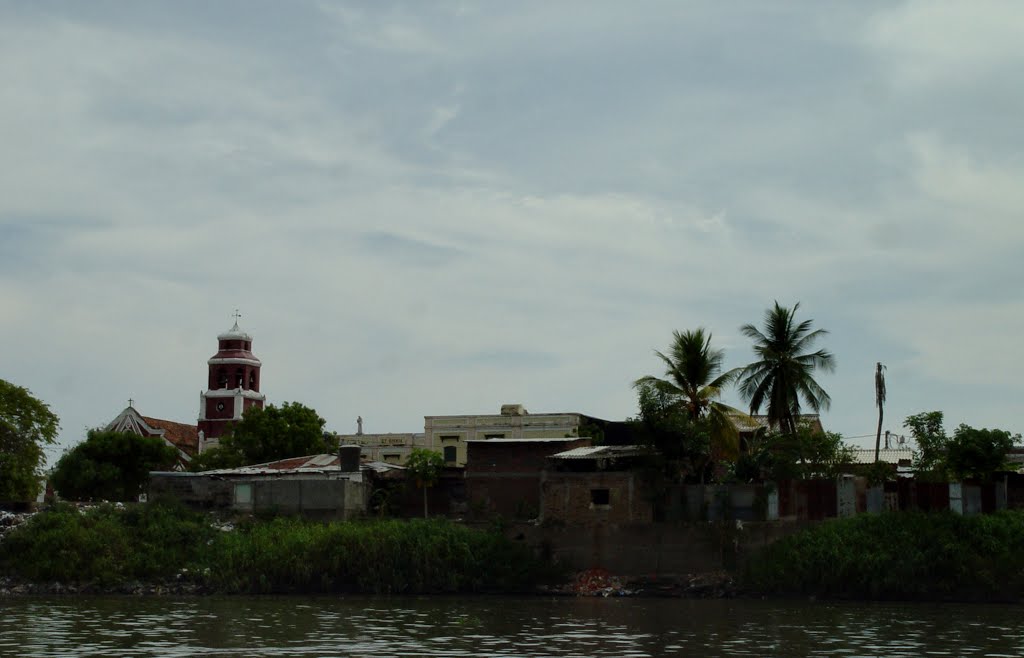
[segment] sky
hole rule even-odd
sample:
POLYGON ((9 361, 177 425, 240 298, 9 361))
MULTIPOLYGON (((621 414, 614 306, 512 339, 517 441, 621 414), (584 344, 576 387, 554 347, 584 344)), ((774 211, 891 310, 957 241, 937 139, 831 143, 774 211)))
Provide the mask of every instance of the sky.
MULTIPOLYGON (((739 331, 777 301, 829 332, 819 344, 835 354, 837 370, 816 377, 833 398, 822 424, 858 445, 874 445, 874 363, 886 364, 885 428, 900 433, 907 415, 941 409, 949 429, 961 423, 1023 432, 1024 221, 1024 86, 1024 4, 1017 2, 364 2, 35 2, 7 0, 0 10, 0 377, 29 389, 61 417, 60 452, 117 415, 132 397, 143 415, 194 423, 217 335, 231 327, 236 308, 263 364, 261 388, 270 403, 299 402, 316 409, 334 432, 353 433, 360 415, 366 432, 422 432, 424 415, 497 413, 502 403, 521 403, 532 413, 574 411, 617 421, 637 413, 633 380, 664 371, 653 350, 668 350, 673 331, 705 327, 730 368, 753 361, 750 342, 739 331)), ((743 407, 737 391, 728 390, 723 401, 743 407)))

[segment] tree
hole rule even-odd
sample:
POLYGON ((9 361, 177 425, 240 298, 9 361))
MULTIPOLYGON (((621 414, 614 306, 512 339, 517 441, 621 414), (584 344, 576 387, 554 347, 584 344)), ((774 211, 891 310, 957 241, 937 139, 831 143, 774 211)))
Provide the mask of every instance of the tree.
POLYGON ((1010 431, 994 429, 977 429, 961 423, 956 429, 947 447, 946 462, 948 471, 959 480, 972 478, 989 480, 995 472, 1008 469, 1007 455, 1014 445, 1021 442, 1021 434, 1011 435, 1010 431))
POLYGON ((711 334, 702 328, 690 331, 673 331, 673 341, 668 355, 655 351, 666 367, 664 379, 651 376, 642 377, 634 382, 643 403, 644 387, 648 387, 662 396, 669 406, 675 406, 684 411, 691 424, 707 421, 712 453, 735 460, 739 454, 739 432, 732 419, 732 415, 743 413, 718 401, 724 387, 731 383, 738 374, 737 370, 722 372, 724 351, 711 348, 711 334))
POLYGON ((918 478, 942 480, 947 477, 945 459, 948 438, 943 427, 943 413, 939 411, 931 411, 908 416, 904 422, 904 426, 909 430, 918 448, 914 452, 913 467, 918 478))
POLYGON ((335 441, 325 438, 323 428, 326 422, 316 411, 297 402, 285 402, 280 408, 269 404, 265 408, 251 407, 245 411, 240 422, 231 425, 227 433, 220 441, 221 455, 225 462, 244 465, 268 462, 293 457, 334 452, 337 447, 335 441), (235 452, 236 458, 229 454, 235 452))
POLYGON ((674 483, 688 476, 704 482, 711 460, 709 423, 705 420, 692 421, 685 408, 673 394, 649 381, 639 381, 634 384, 637 391, 639 415, 630 421, 634 442, 655 448, 648 458, 645 478, 654 494, 664 493, 668 481, 674 483))
POLYGON ((54 487, 62 497, 75 500, 94 500, 131 501, 136 500, 148 482, 150 471, 171 469, 177 463, 178 451, 159 437, 144 437, 131 433, 95 429, 89 431, 86 440, 65 453, 58 462, 51 477, 54 487))
POLYGON ((880 362, 876 363, 875 382, 875 393, 876 405, 879 411, 878 421, 876 435, 876 442, 874 459, 875 463, 879 463, 880 442, 883 419, 883 410, 886 399, 886 388, 884 374, 885 367, 880 362))
POLYGON ((55 443, 59 427, 59 419, 46 404, 34 397, 29 390, 0 379, 0 501, 33 501, 38 494, 43 476, 42 467, 45 461, 43 446, 55 443))
POLYGON ((773 307, 765 311, 763 331, 750 324, 741 327, 741 332, 755 342, 753 348, 758 360, 745 367, 740 376, 740 393, 749 404, 751 414, 756 413, 765 405, 769 426, 789 435, 796 434, 796 418, 801 412, 801 401, 815 412, 829 409, 830 397, 813 377, 816 370, 834 371, 835 364, 833 355, 825 349, 809 352, 814 343, 829 332, 821 329, 812 330, 812 320, 806 320, 797 324, 795 318, 799 302, 791 309, 782 306, 776 301, 773 307))
POLYGON ((445 464, 443 456, 435 451, 418 448, 413 448, 405 464, 408 475, 415 480, 417 487, 423 489, 424 518, 428 517, 427 489, 434 486, 442 473, 445 464))
POLYGON ((1021 442, 1021 436, 1004 430, 977 429, 964 424, 958 426, 950 438, 943 428, 943 414, 940 410, 912 415, 905 420, 904 425, 910 430, 918 448, 914 454, 914 466, 919 478, 939 481, 949 479, 961 480, 970 478, 989 479, 995 472, 1007 468, 1007 455, 1011 448, 1021 442))

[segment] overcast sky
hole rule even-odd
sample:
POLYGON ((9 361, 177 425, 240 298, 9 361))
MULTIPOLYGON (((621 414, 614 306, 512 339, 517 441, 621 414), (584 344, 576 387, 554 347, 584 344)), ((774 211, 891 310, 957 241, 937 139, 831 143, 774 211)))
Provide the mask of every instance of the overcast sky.
POLYGON ((1024 197, 1024 2, 789 3, 739 2, 244 2, 2 2, 0 12, 0 377, 29 388, 62 418, 62 447, 117 416, 131 396, 142 414, 194 423, 216 341, 238 307, 263 364, 262 388, 270 402, 298 401, 317 409, 331 430, 351 433, 360 414, 367 432, 422 431, 424 415, 496 413, 502 403, 522 402, 531 413, 577 411, 613 420, 635 414, 634 378, 663 372, 652 350, 668 348, 673 329, 707 328, 731 368, 753 360, 749 342, 739 333, 777 299, 831 332, 822 344, 836 355, 837 371, 818 378, 834 400, 823 424, 862 445, 874 444, 874 362, 887 364, 886 428, 898 431, 907 414, 942 409, 948 422, 1023 431, 1024 197))

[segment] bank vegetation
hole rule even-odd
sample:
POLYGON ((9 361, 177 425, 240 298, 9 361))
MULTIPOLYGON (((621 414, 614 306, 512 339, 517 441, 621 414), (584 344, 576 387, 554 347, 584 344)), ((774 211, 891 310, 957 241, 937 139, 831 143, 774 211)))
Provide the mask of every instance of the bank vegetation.
POLYGON ((443 520, 375 520, 323 523, 289 517, 211 523, 211 516, 173 504, 158 502, 130 507, 103 505, 86 510, 64 505, 38 514, 6 535, 0 545, 0 576, 17 583, 59 583, 76 586, 79 591, 125 591, 131 583, 191 585, 185 590, 212 593, 430 593, 530 591, 538 585, 559 580, 564 576, 526 547, 509 540, 495 530, 479 530, 443 520))
POLYGON ((949 512, 897 512, 882 514, 867 514, 827 521, 770 545, 749 560, 744 578, 746 588, 755 593, 880 600, 943 600, 1019 601, 1024 593, 1024 574, 1020 556, 1024 554, 1024 511, 1005 511, 987 515, 964 516, 949 512))

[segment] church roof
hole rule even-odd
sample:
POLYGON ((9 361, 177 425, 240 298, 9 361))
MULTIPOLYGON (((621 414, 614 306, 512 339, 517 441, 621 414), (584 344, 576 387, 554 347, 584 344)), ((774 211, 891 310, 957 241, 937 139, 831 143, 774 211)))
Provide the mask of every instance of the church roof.
POLYGON ((252 336, 240 328, 236 319, 232 328, 218 336, 218 340, 243 340, 250 341, 252 340, 252 336))
POLYGON ((142 416, 143 420, 152 427, 164 430, 163 438, 187 454, 194 455, 198 451, 199 439, 197 426, 157 418, 142 416))
POLYGON ((140 436, 155 436, 160 437, 178 450, 182 457, 182 463, 189 461, 198 451, 198 426, 192 425, 150 417, 143 417, 133 406, 128 406, 112 421, 106 426, 106 430, 134 433, 140 436))

